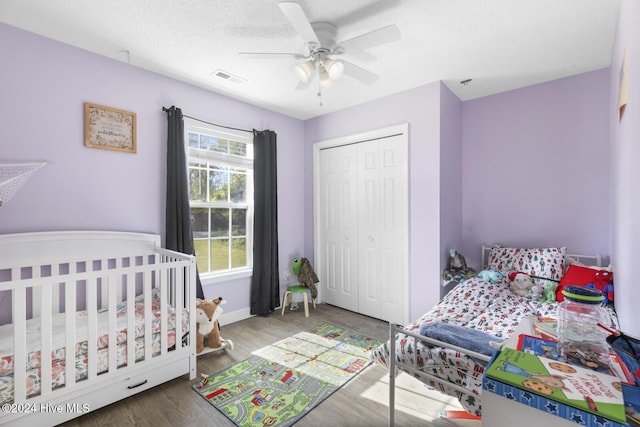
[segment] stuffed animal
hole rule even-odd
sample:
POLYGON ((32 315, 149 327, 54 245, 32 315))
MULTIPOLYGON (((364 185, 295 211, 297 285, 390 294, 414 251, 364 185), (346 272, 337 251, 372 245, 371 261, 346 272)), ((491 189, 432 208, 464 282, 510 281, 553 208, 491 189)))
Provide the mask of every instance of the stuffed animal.
POLYGON ((221 297, 214 299, 202 299, 198 298, 196 302, 196 327, 197 331, 196 352, 201 353, 204 349, 204 337, 208 336, 208 346, 212 348, 218 348, 222 346, 222 342, 220 334, 218 320, 224 311, 221 306, 227 302, 221 297))
POLYGON ((591 288, 600 290, 602 293, 604 297, 602 304, 603 306, 608 304, 609 302, 613 302, 614 298, 614 288, 613 284, 607 284, 602 287, 602 289, 600 289, 597 285, 593 283, 590 283, 585 286, 591 288))
POLYGON ((300 273, 302 262, 303 261, 299 258, 294 258, 292 264, 292 270, 295 276, 298 277, 300 273))
POLYGON ((528 275, 524 273, 520 272, 513 272, 509 274, 510 283, 509 287, 511 291, 515 294, 519 296, 527 296, 534 285, 532 278, 528 275))
POLYGON ((590 283, 585 286, 587 286, 601 291, 604 296, 603 305, 613 301, 614 299, 613 274, 611 271, 605 270, 600 270, 596 272, 595 277, 594 283, 590 283))
POLYGON ((471 277, 475 274, 475 270, 472 268, 467 266, 466 261, 463 255, 456 251, 455 246, 449 250, 449 256, 447 264, 447 268, 443 273, 443 279, 448 280, 455 280, 461 282, 471 277))
POLYGON ((595 282, 596 288, 602 291, 604 287, 608 285, 613 283, 613 274, 611 271, 605 270, 600 270, 596 272, 595 277, 595 282))
POLYGON ((544 289, 544 287, 540 285, 536 284, 534 284, 529 291, 530 292, 526 295, 534 301, 536 301, 541 300, 544 289))
POLYGON ((556 301, 556 290, 558 286, 558 283, 553 281, 547 280, 544 284, 543 293, 540 301, 545 302, 552 303, 556 301))
POLYGON ((478 277, 479 277, 484 281, 490 283, 501 283, 503 279, 503 275, 498 271, 493 269, 490 269, 486 270, 482 270, 478 273, 478 277))
POLYGON ((466 261, 463 255, 456 251, 455 247, 450 249, 449 254, 449 258, 448 262, 447 269, 452 271, 456 270, 466 270, 467 266, 466 261))

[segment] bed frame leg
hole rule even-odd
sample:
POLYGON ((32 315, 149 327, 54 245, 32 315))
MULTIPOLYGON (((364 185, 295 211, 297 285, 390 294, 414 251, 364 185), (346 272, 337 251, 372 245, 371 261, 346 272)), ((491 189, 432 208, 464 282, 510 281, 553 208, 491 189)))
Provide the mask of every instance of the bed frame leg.
POLYGON ((396 350, 395 345, 396 325, 390 322, 389 346, 390 344, 388 360, 389 368, 389 426, 392 427, 395 425, 395 392, 396 364, 395 360, 396 350))

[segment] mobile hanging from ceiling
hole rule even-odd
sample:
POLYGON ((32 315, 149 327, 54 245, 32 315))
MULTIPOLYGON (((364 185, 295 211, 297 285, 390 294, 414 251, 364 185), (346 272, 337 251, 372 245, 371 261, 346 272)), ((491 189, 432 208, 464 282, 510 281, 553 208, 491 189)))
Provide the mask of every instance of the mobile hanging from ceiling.
POLYGON ((400 40, 400 31, 396 25, 388 25, 346 40, 337 42, 339 28, 330 22, 310 22, 299 3, 284 1, 277 4, 296 32, 303 40, 303 53, 261 52, 240 52, 241 55, 248 55, 262 57, 275 57, 290 56, 299 61, 294 68, 300 80, 295 90, 304 90, 308 88, 318 75, 319 89, 328 89, 333 82, 345 74, 369 86, 379 79, 378 75, 353 63, 342 58, 334 58, 400 40))

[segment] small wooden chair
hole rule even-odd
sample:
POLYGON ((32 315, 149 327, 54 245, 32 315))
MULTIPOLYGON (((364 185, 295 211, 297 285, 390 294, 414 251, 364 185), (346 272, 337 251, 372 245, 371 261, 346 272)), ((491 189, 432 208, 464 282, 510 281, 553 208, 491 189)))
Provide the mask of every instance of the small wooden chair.
MULTIPOLYGON (((306 286, 298 285, 293 286, 289 286, 283 297, 282 310, 282 315, 284 315, 285 309, 287 305, 291 303, 294 293, 301 293, 303 296, 303 300, 305 315, 305 317, 309 317, 308 300, 308 294, 309 290, 306 286)), ((315 299, 312 298, 314 309, 316 308, 316 304, 315 299)))

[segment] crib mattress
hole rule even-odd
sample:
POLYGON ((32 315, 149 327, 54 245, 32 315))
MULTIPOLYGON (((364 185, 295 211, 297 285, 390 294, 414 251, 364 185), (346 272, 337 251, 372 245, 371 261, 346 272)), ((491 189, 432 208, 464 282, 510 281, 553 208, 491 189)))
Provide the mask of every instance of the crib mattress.
MULTIPOLYGON (((13 325, 0 325, 0 404, 13 401, 13 325)), ((27 346, 28 354, 26 362, 27 382, 26 387, 28 396, 38 395, 40 391, 41 353, 39 348, 40 336, 40 319, 27 320, 27 346)), ((54 315, 53 323, 52 378, 52 388, 62 387, 65 382, 66 356, 65 339, 65 313, 54 315)), ((76 382, 88 377, 88 333, 87 310, 76 312, 76 331, 77 341, 75 351, 75 362, 76 382)), ((108 332, 108 312, 105 308, 97 313, 98 335, 97 344, 98 350, 97 373, 107 372, 109 365, 108 354, 109 337, 108 332)), ((117 305, 116 363, 118 367, 127 366, 127 302, 117 305)), ((140 295, 135 300, 135 361, 144 360, 144 296, 140 295)), ((161 345, 160 328, 160 302, 158 289, 152 291, 152 356, 160 354, 161 345)), ((175 310, 169 305, 167 311, 168 347, 176 344, 175 310)), ((183 309, 181 337, 189 330, 188 311, 183 309)))

